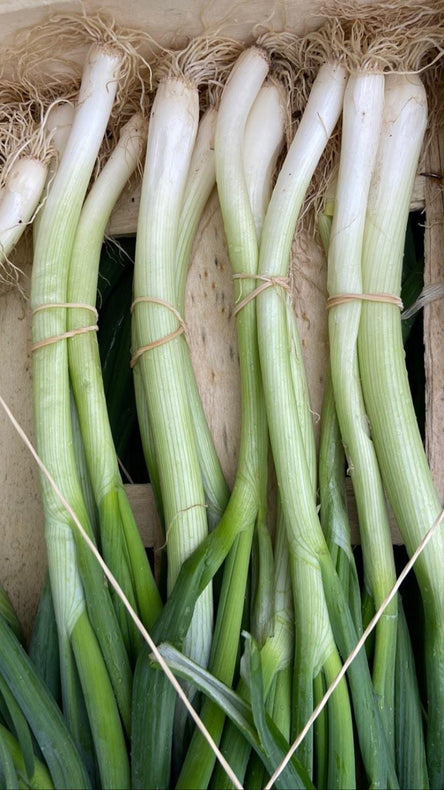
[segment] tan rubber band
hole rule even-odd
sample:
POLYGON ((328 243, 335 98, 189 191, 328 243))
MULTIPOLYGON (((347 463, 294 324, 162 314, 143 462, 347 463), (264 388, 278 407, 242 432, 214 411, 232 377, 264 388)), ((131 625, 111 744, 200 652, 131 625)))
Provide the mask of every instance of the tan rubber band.
POLYGON ((43 304, 36 307, 32 310, 32 315, 43 310, 57 308, 79 308, 88 310, 94 314, 97 321, 98 317, 98 312, 95 306, 83 303, 46 303, 48 304, 43 304))
POLYGON ((364 301, 392 304, 403 310, 403 301, 397 296, 392 294, 382 293, 365 294, 353 293, 346 293, 340 294, 328 298, 327 303, 327 310, 335 306, 352 301, 364 301))
POLYGON ((171 333, 153 342, 141 347, 135 352, 130 361, 131 369, 135 366, 141 356, 146 352, 162 345, 174 339, 184 333, 185 329, 182 324, 178 329, 171 333))
POLYGON ((66 339, 82 334, 93 331, 98 331, 98 325, 90 325, 92 326, 83 327, 69 331, 59 335, 47 338, 47 339, 35 342, 31 346, 31 351, 33 352, 43 347, 53 344, 62 340, 66 339))
POLYGON ((180 314, 176 308, 171 304, 165 301, 160 298, 147 296, 141 296, 135 298, 131 306, 131 312, 133 312, 135 306, 140 303, 153 303, 158 304, 165 307, 173 313, 177 319, 179 323, 185 327, 184 322, 180 314))
POLYGON ((142 303, 154 303, 166 307, 175 316, 179 323, 179 327, 173 332, 159 339, 141 347, 134 353, 130 361, 130 367, 133 368, 144 353, 173 340, 182 334, 186 334, 186 328, 185 323, 179 312, 174 306, 158 297, 145 296, 135 297, 131 306, 131 312, 133 312, 135 305, 142 303))
POLYGON ((262 281, 262 284, 249 293, 243 300, 236 305, 233 311, 233 315, 235 316, 250 302, 266 289, 270 287, 278 286, 288 291, 290 287, 289 279, 284 277, 265 275, 258 275, 246 273, 233 273, 233 279, 250 279, 262 281))

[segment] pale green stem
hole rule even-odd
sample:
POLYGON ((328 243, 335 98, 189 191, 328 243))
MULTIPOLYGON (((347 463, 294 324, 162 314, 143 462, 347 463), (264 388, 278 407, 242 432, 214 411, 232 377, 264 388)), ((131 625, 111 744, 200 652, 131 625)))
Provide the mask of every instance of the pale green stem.
MULTIPOLYGON (((361 600, 358 576, 353 554, 347 508, 345 484, 345 456, 335 407, 330 370, 330 365, 326 377, 322 409, 319 455, 319 495, 321 511, 321 524, 338 574, 349 603, 358 635, 362 632, 361 600)), ((322 214, 318 219, 318 227, 326 257, 327 257, 332 223, 329 216, 322 214)))
MULTIPOLYGON (((214 150, 214 136, 217 118, 217 109, 210 107, 200 121, 196 141, 191 160, 185 191, 184 201, 181 212, 177 251, 177 296, 179 314, 184 315, 186 280, 193 243, 203 211, 216 182, 214 150)), ((186 378, 190 410, 193 421, 203 485, 208 506, 207 511, 208 524, 210 529, 218 523, 228 501, 229 492, 209 428, 195 378, 188 346, 184 346, 184 374, 186 378)))
MULTIPOLYGON (((335 648, 323 595, 321 575, 316 565, 316 553, 323 550, 313 486, 309 479, 307 456, 299 427, 298 408, 295 402, 293 382, 294 369, 290 365, 286 308, 281 289, 274 287, 262 292, 257 298, 259 346, 270 433, 284 516, 288 532, 296 623, 295 699, 298 699, 293 728, 304 725, 312 709, 312 684, 325 659, 335 648), (315 614, 316 609, 316 640, 312 642, 315 614)), ((265 221, 260 254, 260 273, 266 276, 287 276, 290 250, 297 217, 310 179, 340 113, 345 82, 343 69, 323 67, 318 77, 296 136, 290 148, 276 184, 265 221)), ((310 771, 312 767, 312 746, 309 738, 302 749, 302 759, 310 771)))
MULTIPOLYGON (((329 311, 330 367, 337 415, 357 505, 364 562, 365 581, 378 609, 396 580, 391 536, 383 488, 373 443, 370 438, 358 370, 357 339, 362 303, 358 300, 332 307, 329 311)), ((347 293, 362 293, 361 258, 366 206, 382 121, 384 94, 384 75, 376 73, 358 72, 350 77, 345 95, 340 160, 335 203, 328 255, 328 289, 330 297, 347 293)), ((375 651, 372 674, 375 690, 383 716, 390 747, 394 755, 394 728, 393 720, 397 617, 397 601, 395 598, 378 622, 375 633, 375 651)))
MULTIPOLYGON (((139 301, 134 304, 135 337, 140 348, 166 338, 178 330, 178 305, 176 271, 176 261, 179 221, 187 175, 197 130, 198 116, 198 90, 184 79, 168 78, 159 84, 151 114, 137 235, 134 286, 134 299, 157 299, 161 302, 139 301)), ((165 525, 168 562, 168 589, 172 589, 183 562, 208 533, 206 508, 183 367, 183 336, 177 336, 144 351, 137 361, 143 382, 157 466, 165 525)), ((186 648, 198 662, 205 664, 208 658, 212 632, 212 594, 209 586, 197 604, 186 648)))
MULTIPOLYGON (((66 303, 68 268, 80 211, 113 104, 123 56, 115 48, 92 46, 87 56, 76 114, 66 148, 45 203, 35 241, 31 296, 33 312, 33 343, 48 343, 34 350, 33 365, 36 444, 40 456, 89 533, 92 533, 84 504, 72 449, 73 444, 66 339, 57 339, 66 332, 66 308, 52 306, 66 303)), ((88 612, 100 643, 124 721, 129 727, 130 711, 130 675, 128 661, 101 572, 77 533, 73 533, 71 520, 52 488, 42 477, 42 485, 49 570, 55 611, 61 645, 61 656, 66 655, 69 641, 79 618, 85 614, 85 588, 87 596, 88 612)), ((126 753, 118 710, 113 696, 113 716, 109 718, 108 725, 120 743, 122 778, 124 782, 126 753)), ((106 753, 107 741, 96 743, 96 750, 106 753)), ((94 686, 94 668, 89 667, 88 682, 94 686)), ((76 654, 76 663, 83 662, 83 653, 76 654)), ((62 684, 65 670, 62 663, 62 684)))
MULTIPOLYGON (((161 602, 135 521, 127 501, 121 478, 109 423, 101 373, 100 358, 96 336, 93 332, 72 337, 68 342, 69 366, 71 381, 76 401, 89 472, 99 516, 100 544, 106 561, 148 627, 153 624, 161 608, 161 602)), ((67 298, 69 303, 91 305, 92 310, 76 307, 69 309, 67 325, 69 330, 77 330, 93 322, 96 297, 100 254, 107 223, 112 210, 125 185, 140 161, 145 145, 147 125, 139 114, 132 117, 121 131, 119 142, 92 187, 84 204, 78 225, 69 270, 67 298)), ((128 632, 126 639, 137 644, 140 640, 124 609, 116 601, 122 632, 128 632)))
MULTIPOLYGON (((298 705, 297 681, 301 681, 301 692, 305 698, 311 697, 312 687, 300 672, 300 666, 306 663, 313 648, 307 640, 307 655, 301 648, 300 639, 310 638, 310 612, 314 610, 322 619, 316 627, 323 631, 317 654, 311 656, 310 680, 328 659, 337 652, 332 629, 342 655, 348 654, 356 642, 356 632, 320 526, 292 392, 292 383, 288 361, 285 319, 277 289, 268 289, 257 297, 259 346, 270 436, 288 532, 294 584, 296 613, 296 647, 301 661, 296 661, 294 697, 298 705), (304 587, 300 583, 301 568, 308 582, 304 587), (298 634, 298 626, 304 619, 303 632, 298 634)), ((287 272, 293 233, 300 207, 309 181, 341 111, 346 78, 344 70, 336 65, 326 64, 320 70, 293 142, 278 178, 264 225, 261 248, 260 272, 272 276, 285 276, 287 272)), ((381 787, 398 785, 384 739, 379 712, 376 707, 367 664, 361 652, 349 669, 349 677, 362 753, 370 781, 381 787)), ((353 767, 339 765, 336 781, 343 782, 353 767)), ((349 710, 344 710, 341 726, 348 729, 348 738, 352 741, 349 710)))
MULTIPOLYGON (((256 338, 254 304, 249 304, 240 312, 237 320, 242 392, 242 429, 240 455, 234 490, 229 507, 235 504, 239 488, 250 488, 256 508, 250 514, 247 510, 241 515, 243 528, 232 548, 226 565, 210 664, 212 673, 228 685, 232 683, 237 653, 254 524, 266 489, 266 468, 267 440, 261 393, 256 338)), ((261 50, 253 48, 244 52, 236 62, 222 96, 217 120, 215 144, 217 184, 232 267, 235 272, 256 273, 258 254, 256 235, 243 169, 243 140, 246 120, 268 70, 268 64, 261 50), (231 213, 233 203, 237 205, 237 215, 231 213)), ((195 733, 179 778, 178 787, 202 787, 208 784, 215 761, 214 754, 204 747, 201 734, 195 733)), ((225 716, 212 701, 206 701, 202 713, 203 720, 217 743, 221 736, 225 716)), ((255 284, 247 281, 250 291, 255 284)))
MULTIPOLYGON (((373 303, 363 306, 359 334, 359 361, 365 401, 384 484, 409 554, 413 552, 442 509, 433 484, 416 419, 406 371, 399 308, 390 304, 373 303)), ((383 128, 374 177, 370 191, 365 230, 363 254, 363 286, 366 291, 399 295, 405 234, 411 194, 427 117, 425 93, 418 77, 395 76, 387 78, 386 105, 383 128)), ((431 787, 440 788, 444 783, 444 590, 441 559, 444 555, 444 532, 440 528, 417 561, 415 569, 423 600, 425 615, 425 653, 428 699, 428 761, 431 787)))

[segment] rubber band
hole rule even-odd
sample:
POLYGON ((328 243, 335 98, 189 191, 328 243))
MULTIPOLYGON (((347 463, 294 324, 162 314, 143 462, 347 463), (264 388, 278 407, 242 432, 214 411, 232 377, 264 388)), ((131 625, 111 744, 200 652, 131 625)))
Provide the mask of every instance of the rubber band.
POLYGON ((186 334, 186 326, 184 321, 177 309, 173 305, 158 297, 146 296, 139 296, 134 299, 131 305, 131 314, 136 305, 142 303, 154 303, 165 307, 173 313, 179 323, 179 327, 173 332, 137 349, 130 361, 130 367, 133 368, 144 353, 160 346, 177 338, 182 334, 186 334))
POLYGON ((50 337, 40 341, 35 342, 31 346, 31 353, 43 347, 53 344, 62 340, 71 338, 78 335, 93 331, 98 332, 98 325, 90 325, 92 326, 83 327, 76 329, 71 330, 59 335, 50 337))
POLYGON ((164 344, 176 338, 185 332, 185 328, 182 324, 178 329, 171 333, 153 342, 141 347, 135 352, 130 361, 130 367, 133 368, 137 363, 140 357, 146 352, 164 344))
POLYGON ((93 313, 98 321, 98 312, 95 306, 83 303, 46 303, 48 304, 43 304, 36 307, 32 310, 32 315, 43 310, 55 308, 76 308, 85 309, 93 313))
POLYGON ((250 279, 262 281, 262 284, 249 293, 243 300, 236 305, 233 311, 233 315, 236 316, 247 304, 258 296, 262 292, 270 287, 278 286, 288 291, 290 290, 290 286, 289 279, 285 277, 266 275, 243 273, 233 273, 233 279, 250 279))
POLYGON ((153 303, 158 304, 165 307, 173 313, 177 319, 179 323, 184 325, 184 322, 180 314, 176 308, 171 304, 157 297, 145 296, 139 296, 134 299, 131 305, 131 314, 133 311, 135 306, 140 303, 153 303))
POLYGON ((401 310, 403 310, 403 303, 400 297, 393 294, 383 293, 373 293, 369 294, 361 293, 346 293, 340 294, 328 298, 327 303, 327 310, 338 305, 347 303, 351 301, 365 301, 392 304, 396 306, 401 310))

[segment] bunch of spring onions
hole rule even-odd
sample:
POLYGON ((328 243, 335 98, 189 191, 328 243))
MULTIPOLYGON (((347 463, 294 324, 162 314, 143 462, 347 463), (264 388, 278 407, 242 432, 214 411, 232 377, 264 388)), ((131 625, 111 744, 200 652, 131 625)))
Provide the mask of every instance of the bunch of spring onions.
POLYGON ((7 265, 23 227, 33 224, 33 266, 30 296, 36 459, 40 469, 48 568, 29 651, 11 602, 0 589, 0 787, 88 788, 354 788, 442 788, 444 780, 444 591, 439 559, 442 552, 441 507, 433 487, 415 417, 405 369, 400 312, 402 261, 409 203, 428 122, 427 101, 420 73, 442 53, 444 9, 407 0, 382 14, 378 6, 336 8, 323 27, 304 38, 267 32, 249 46, 221 37, 201 36, 178 52, 164 50, 141 31, 122 30, 103 16, 57 17, 20 40, 4 66, 0 128, 0 263, 14 283, 18 274, 7 265), (237 471, 231 491, 227 485, 200 398, 191 359, 185 310, 187 274, 200 220, 216 189, 233 277, 242 416, 237 471), (308 386, 290 284, 291 249, 296 231, 315 224, 327 258, 329 357, 318 458, 308 386), (137 174, 142 181, 130 294, 120 296, 125 306, 125 372, 102 370, 98 289, 101 250, 110 216, 120 194, 137 174), (141 446, 162 527, 165 560, 155 578, 123 485, 109 398, 110 378, 126 377, 131 369, 141 446), (390 503, 416 572, 424 613, 423 655, 415 657, 398 585, 385 497, 390 503), (362 545, 363 573, 356 568, 345 501, 345 474, 352 480, 362 545), (82 53, 83 64, 46 52, 58 30, 64 47, 82 53), (414 660, 424 661, 425 683, 419 683, 414 660), (27 180, 29 162, 37 167, 35 179, 27 180))

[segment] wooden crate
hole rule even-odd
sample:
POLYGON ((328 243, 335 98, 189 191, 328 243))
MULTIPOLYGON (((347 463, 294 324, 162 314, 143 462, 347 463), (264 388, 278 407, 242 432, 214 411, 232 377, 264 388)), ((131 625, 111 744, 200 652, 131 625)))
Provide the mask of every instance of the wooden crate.
MULTIPOLYGON (((240 410, 235 325, 232 313, 233 296, 231 275, 217 198, 214 194, 208 204, 197 234, 188 285, 186 316, 193 361, 204 405, 227 479, 233 481, 236 467, 240 426, 240 410)), ((34 619, 37 601, 46 567, 42 512, 35 463, 15 433, 4 413, 0 410, 0 481, 2 500, 0 515, 0 579, 8 591, 28 632, 34 619)), ((84 7, 90 12, 106 6, 125 26, 144 27, 159 41, 180 43, 185 37, 200 32, 203 25, 223 19, 226 34, 247 37, 254 24, 269 22, 278 30, 285 26, 301 33, 319 24, 319 17, 314 16, 320 5, 319 0, 281 0, 270 20, 270 4, 265 0, 236 3, 233 12, 231 0, 220 0, 209 5, 205 0, 153 0, 148 4, 142 0, 129 0, 124 4, 99 0, 85 0, 84 7)), ((316 246, 310 242, 310 257, 298 255, 298 244, 294 244, 293 269, 295 305, 311 393, 314 425, 317 432, 321 406, 327 355, 326 282, 325 261, 316 246)), ((0 391, 29 436, 33 436, 30 344, 30 316, 27 304, 17 292, 0 295, 0 368, 2 372, 0 391)), ((444 433, 444 307, 442 301, 431 304, 425 311, 426 421, 427 451, 440 497, 444 497, 443 437, 444 433)), ((442 181, 418 176, 411 208, 427 209, 426 244, 426 283, 443 280, 444 216, 442 181)), ((8 41, 17 29, 37 24, 51 13, 79 10, 79 5, 71 0, 58 0, 48 3, 41 0, 0 0, 0 43, 8 41)), ((146 545, 153 544, 157 521, 150 486, 133 486, 129 493, 146 545)), ((108 230, 111 235, 133 234, 136 230, 139 191, 125 192, 113 214, 108 230)), ((427 171, 436 174, 443 173, 444 139, 435 140, 428 154, 427 171)), ((16 253, 15 261, 24 271, 28 289, 31 263, 31 242, 25 238, 16 253)), ((394 543, 401 539, 394 527, 394 543)))

